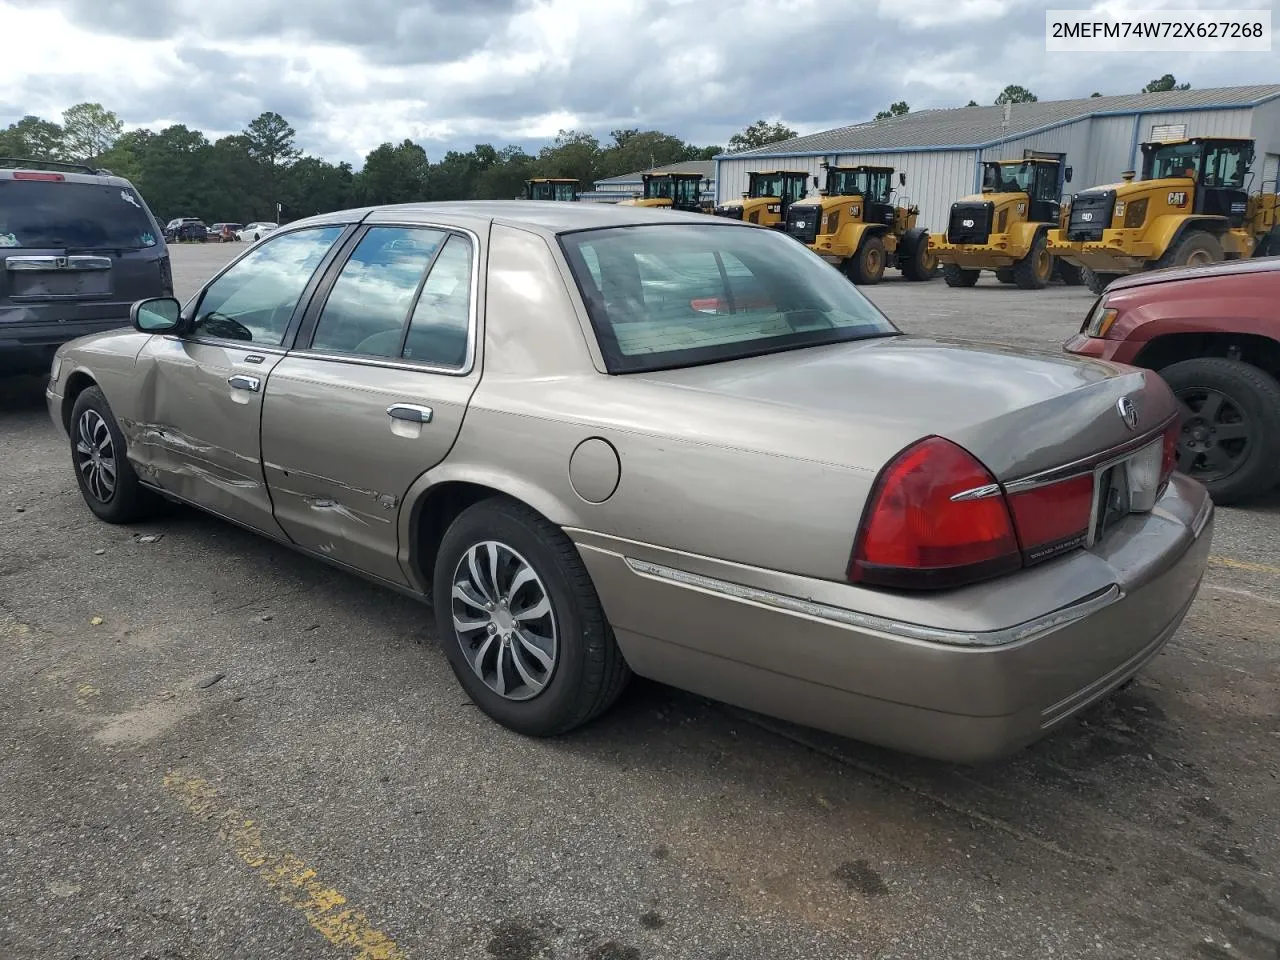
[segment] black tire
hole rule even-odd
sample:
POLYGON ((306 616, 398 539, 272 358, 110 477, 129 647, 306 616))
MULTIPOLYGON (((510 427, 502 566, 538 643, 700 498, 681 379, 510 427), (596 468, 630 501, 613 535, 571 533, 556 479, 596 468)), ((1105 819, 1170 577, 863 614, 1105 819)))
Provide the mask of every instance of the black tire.
MULTIPOLYGON (((500 497, 477 502, 459 515, 446 531, 437 554, 433 579, 433 597, 437 634, 457 679, 477 706, 500 724, 525 735, 542 737, 560 735, 593 719, 616 701, 631 675, 606 619, 592 582, 573 544, 559 528, 526 506, 500 497), (508 559, 522 560, 534 571, 549 603, 556 645, 554 662, 544 676, 545 687, 525 699, 511 699, 492 689, 473 668, 463 646, 467 643, 469 652, 483 645, 486 632, 464 638, 454 624, 454 581, 469 550, 486 541, 496 541, 508 550, 508 559)), ((504 675, 519 679, 499 637, 498 657, 505 655, 513 667, 504 675)), ((457 600, 462 613, 472 608, 457 600)), ((514 608, 515 594, 508 598, 514 608)))
POLYGON ((1221 262, 1225 256, 1220 241, 1212 234, 1198 230, 1188 232, 1174 245, 1167 250, 1156 262, 1155 267, 1160 268, 1178 266, 1193 266, 1221 262))
POLYGON ((1158 371, 1183 405, 1184 422, 1178 450, 1178 469, 1205 484, 1215 502, 1226 505, 1241 502, 1267 492, 1280 478, 1280 383, 1265 371, 1244 362, 1207 356, 1178 362, 1158 371), (1212 410, 1209 405, 1215 397, 1218 403, 1212 410), (1222 436, 1229 429, 1232 437, 1222 436))
POLYGON ((850 280, 857 285, 871 285, 881 282, 885 268, 885 249, 883 240, 879 235, 865 236, 857 251, 846 263, 846 273, 850 280))
POLYGON ((950 287, 972 287, 977 283, 981 271, 977 269, 966 269, 954 264, 948 263, 943 265, 942 271, 945 283, 950 287))
POLYGON ((1084 284, 1083 268, 1056 257, 1055 262, 1057 278, 1066 286, 1078 286, 1084 284))
POLYGON ((1088 289, 1096 295, 1101 295, 1110 284, 1124 274, 1116 273, 1099 273, 1087 268, 1083 268, 1083 278, 1088 289))
POLYGON ((994 271, 996 278, 1000 283, 1006 284, 1010 284, 1014 283, 1013 267, 1001 267, 994 271))
POLYGON ((115 524, 129 524, 160 514, 164 502, 159 496, 141 484, 126 455, 126 441, 101 390, 95 386, 86 389, 78 395, 71 414, 69 432, 71 453, 78 486, 87 506, 100 520, 115 524), (106 492, 107 476, 112 470, 115 474, 110 491, 106 492), (91 448, 98 452, 97 459, 85 451, 91 448), (103 465, 110 460, 110 471, 103 465))
POLYGON ((906 278, 913 281, 926 281, 935 278, 938 273, 938 261, 929 248, 927 232, 922 231, 914 236, 908 234, 904 237, 905 255, 902 260, 900 269, 906 278))
POLYGON ((1040 231, 1035 237, 1027 254, 1012 266, 1014 282, 1020 289, 1037 290, 1046 288, 1053 274, 1054 257, 1048 251, 1046 232, 1040 231))

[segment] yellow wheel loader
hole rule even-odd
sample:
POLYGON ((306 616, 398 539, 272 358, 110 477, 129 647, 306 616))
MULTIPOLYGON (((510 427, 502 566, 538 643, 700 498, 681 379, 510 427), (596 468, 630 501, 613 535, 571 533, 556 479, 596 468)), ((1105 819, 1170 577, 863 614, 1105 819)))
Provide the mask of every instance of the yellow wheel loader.
POLYGON ((1161 267, 1191 265, 1280 253, 1280 233, 1277 229, 1277 196, 1274 182, 1251 195, 1248 188, 1248 170, 1254 159, 1254 140, 1239 138, 1195 137, 1186 139, 1142 144, 1142 178, 1134 181, 1134 171, 1125 171, 1121 182, 1093 187, 1073 195, 1063 228, 1050 235, 1051 253, 1085 269, 1086 283, 1097 294, 1118 276, 1161 267))
POLYGON ((578 179, 562 178, 535 178, 525 181, 525 198, 530 200, 551 201, 577 201, 577 191, 579 184, 578 179))
POLYGON ((965 197, 952 204, 946 234, 931 234, 928 245, 941 265, 945 282, 951 287, 970 287, 976 283, 982 270, 993 270, 999 280, 1026 289, 1042 289, 1056 276, 1071 286, 1081 282, 1081 272, 1073 266, 1056 264, 1049 248, 1049 233, 1060 224, 1062 182, 1070 180, 1070 169, 1059 159, 1030 157, 1020 160, 985 162, 982 167, 982 194, 965 197))
MULTIPOLYGON (((729 201, 715 208, 715 215, 750 222, 777 229, 783 228, 788 210, 792 204, 804 198, 809 191, 810 173, 803 171, 773 171, 769 172, 749 172, 748 177, 748 191, 742 195, 742 200, 729 201)), ((814 178, 815 187, 818 181, 814 178)))
MULTIPOLYGON (((886 265, 894 265, 910 280, 928 280, 937 275, 937 262, 929 247, 927 229, 916 226, 919 208, 912 205, 895 205, 891 199, 894 168, 870 166, 839 167, 823 164, 826 174, 825 188, 817 198, 809 197, 791 204, 786 219, 786 232, 838 267, 856 284, 873 284, 881 281, 886 265)), ((899 186, 905 185, 905 174, 899 174, 899 186)))
POLYGON ((702 188, 708 182, 698 173, 668 173, 664 174, 645 174, 642 178, 642 196, 620 201, 619 205, 665 208, 691 212, 703 212, 702 188))

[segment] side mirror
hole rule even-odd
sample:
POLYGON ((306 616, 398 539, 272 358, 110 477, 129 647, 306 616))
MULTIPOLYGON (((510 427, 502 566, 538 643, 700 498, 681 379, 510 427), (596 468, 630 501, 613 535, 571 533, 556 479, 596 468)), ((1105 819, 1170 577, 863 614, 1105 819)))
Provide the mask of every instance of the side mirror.
POLYGON ((900 186, 905 186, 906 182, 906 177, 905 172, 899 172, 898 177, 900 186))
POLYGON ((1072 179, 1073 175, 1073 168, 1069 165, 1065 167, 1064 174, 1064 179, 1066 183, 1070 183, 1072 179))
POLYGON ((181 306, 175 298, 153 298, 135 302, 130 309, 130 318, 135 329, 145 333, 163 333, 172 331, 179 326, 181 306))

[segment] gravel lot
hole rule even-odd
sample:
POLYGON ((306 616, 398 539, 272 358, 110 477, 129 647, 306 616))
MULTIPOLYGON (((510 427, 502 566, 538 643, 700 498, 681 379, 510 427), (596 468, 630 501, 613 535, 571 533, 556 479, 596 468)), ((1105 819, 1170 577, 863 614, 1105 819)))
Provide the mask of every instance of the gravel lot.
MULTIPOLYGON (((1135 958, 1280 958, 1280 496, 1249 510, 1220 510, 1211 575, 1177 639, 1128 689, 1011 761, 972 769, 927 762, 765 720, 655 685, 638 682, 604 720, 559 741, 526 741, 494 725, 469 705, 433 641, 425 608, 189 510, 138 529, 113 528, 95 521, 78 496, 64 440, 47 421, 39 382, 0 383, 0 958, 8 960, 75 958, 409 958, 787 960, 802 958, 1135 958)), ((896 274, 868 293, 908 331, 1054 348, 1076 328, 1091 299, 1083 288, 1027 293, 986 280, 970 291, 901 281, 896 274)), ((187 295, 238 248, 213 245, 174 248, 177 285, 187 295)))

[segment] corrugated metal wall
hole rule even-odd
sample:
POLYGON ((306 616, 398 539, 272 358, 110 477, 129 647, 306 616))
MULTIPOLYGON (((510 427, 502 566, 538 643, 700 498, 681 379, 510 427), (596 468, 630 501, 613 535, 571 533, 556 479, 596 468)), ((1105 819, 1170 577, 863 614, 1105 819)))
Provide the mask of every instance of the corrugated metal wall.
MULTIPOLYGON (((902 198, 920 207, 918 224, 936 231, 944 230, 952 201, 973 191, 975 160, 974 151, 935 151, 909 153, 845 154, 833 155, 828 158, 832 164, 890 166, 907 175, 906 187, 895 186, 902 198)), ((722 160, 719 165, 717 202, 738 198, 747 188, 748 172, 779 169, 808 171, 810 175, 822 177, 821 164, 824 157, 754 157, 740 160, 722 160)))
MULTIPOLYGON (((1131 167, 1140 169, 1141 155, 1133 156, 1134 115, 1089 118, 982 150, 982 160, 1021 159, 1024 149, 1067 154, 1067 163, 1073 167, 1073 179, 1066 193, 1120 180, 1120 174, 1131 167)), ((907 173, 908 182, 902 192, 921 208, 920 223, 934 231, 944 230, 952 201, 974 192, 976 158, 972 150, 925 151, 829 156, 828 161, 845 165, 886 165, 907 173)), ((1138 142, 1150 141, 1152 126, 1185 123, 1187 136, 1253 136, 1257 141, 1254 188, 1263 176, 1267 154, 1280 154, 1280 98, 1254 108, 1169 112, 1138 115, 1138 142)), ((750 158, 720 160, 717 202, 739 197, 747 188, 748 172, 778 169, 805 170, 820 176, 823 157, 758 156, 750 158)))
POLYGON ((1280 166, 1280 99, 1276 99, 1253 108, 1252 127, 1252 135, 1256 141, 1256 153, 1254 167, 1254 179, 1250 185, 1252 190, 1260 190, 1265 179, 1267 191, 1277 190, 1276 180, 1280 166))

